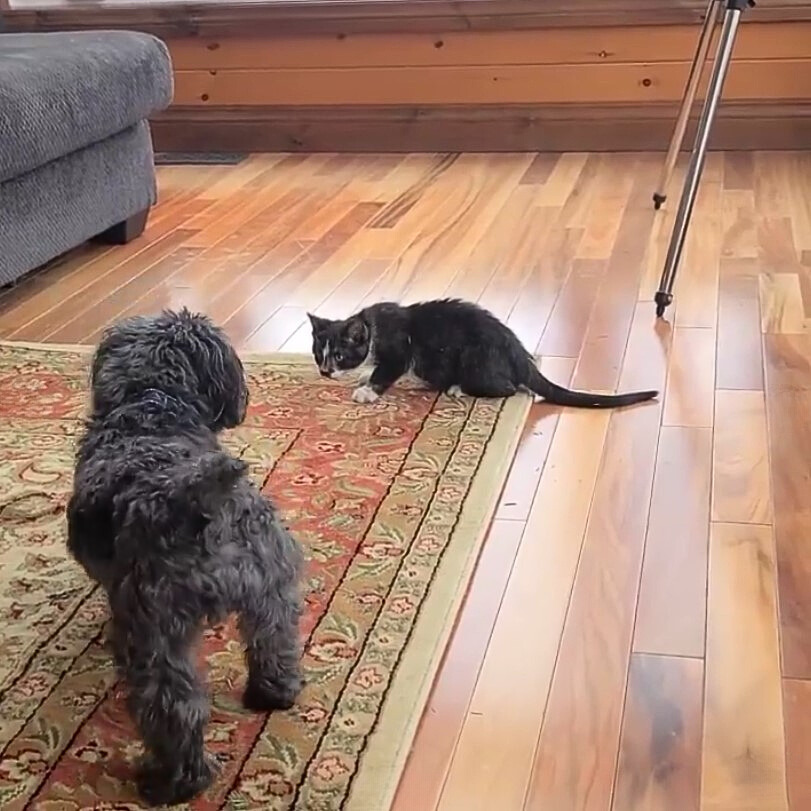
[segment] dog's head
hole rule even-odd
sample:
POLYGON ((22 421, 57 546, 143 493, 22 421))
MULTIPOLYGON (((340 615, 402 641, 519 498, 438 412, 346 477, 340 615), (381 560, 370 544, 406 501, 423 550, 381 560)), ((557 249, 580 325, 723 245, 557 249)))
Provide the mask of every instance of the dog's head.
POLYGON ((96 351, 92 366, 92 407, 95 415, 102 415, 151 389, 177 397, 194 406, 208 426, 215 430, 234 427, 244 420, 248 399, 248 390, 242 363, 224 333, 206 317, 184 309, 179 312, 166 311, 156 317, 134 317, 115 324, 106 331, 96 351))

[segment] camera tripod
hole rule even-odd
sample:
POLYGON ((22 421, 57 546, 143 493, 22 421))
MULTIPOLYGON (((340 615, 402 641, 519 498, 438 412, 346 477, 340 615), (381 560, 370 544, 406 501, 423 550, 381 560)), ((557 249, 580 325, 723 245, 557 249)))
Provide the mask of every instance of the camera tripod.
POLYGON ((717 23, 721 21, 721 30, 704 103, 676 216, 663 271, 655 299, 657 317, 663 317, 666 308, 673 302, 673 288, 704 164, 710 134, 719 104, 730 63, 741 16, 744 10, 755 5, 754 0, 709 0, 701 33, 658 188, 653 195, 654 206, 658 211, 666 200, 666 190, 681 148, 690 114, 717 23))

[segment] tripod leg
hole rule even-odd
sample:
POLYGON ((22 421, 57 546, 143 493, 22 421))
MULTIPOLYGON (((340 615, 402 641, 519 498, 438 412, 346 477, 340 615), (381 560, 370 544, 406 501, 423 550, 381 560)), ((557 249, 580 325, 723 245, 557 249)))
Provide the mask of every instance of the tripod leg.
POLYGON ((704 163, 710 133, 729 66, 742 10, 734 0, 728 0, 717 51, 705 101, 682 193, 659 287, 655 297, 657 309, 657 316, 661 317, 673 298, 672 291, 688 228, 704 163))
POLYGON ((658 211, 666 200, 668 185, 680 151, 700 80, 703 72, 715 27, 719 19, 723 0, 709 0, 700 37, 685 89, 679 113, 657 188, 653 195, 654 206, 658 211))

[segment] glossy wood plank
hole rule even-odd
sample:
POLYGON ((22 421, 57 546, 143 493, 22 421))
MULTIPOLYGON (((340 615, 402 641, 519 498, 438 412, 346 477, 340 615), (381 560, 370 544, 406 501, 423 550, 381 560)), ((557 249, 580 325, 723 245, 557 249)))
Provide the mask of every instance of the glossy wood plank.
POLYGON ((783 682, 783 692, 786 733, 786 760, 789 808, 793 810, 811 808, 811 681, 786 679, 783 682))
POLYGON ((696 659, 635 654, 631 657, 616 786, 611 811, 699 811, 701 772, 701 723, 703 707, 703 663, 696 659))
POLYGON ((707 428, 665 427, 660 434, 637 612, 633 649, 638 652, 703 657, 706 610, 706 583, 712 447, 712 430, 707 428), (678 612, 673 609, 674 605, 680 605, 678 612))
POLYGON ((773 494, 774 524, 779 578, 780 622, 783 674, 795 678, 811 678, 811 548, 806 540, 811 536, 811 514, 807 482, 811 480, 811 425, 807 417, 811 410, 811 338, 804 336, 782 335, 766 335, 764 341, 767 388, 767 406, 773 494))
POLYGON ((716 153, 711 153, 708 157, 694 207, 691 222, 701 221, 702 228, 689 229, 679 270, 680 291, 676 298, 674 323, 677 327, 710 328, 716 326, 720 259, 723 247, 724 231, 722 200, 722 181, 723 164, 716 153))
MULTIPOLYGON (((438 801, 465 719, 490 636, 487 628, 492 629, 518 546, 524 531, 524 520, 532 502, 540 473, 544 466, 558 421, 557 409, 541 404, 532 406, 523 440, 512 466, 464 612, 450 644, 442 672, 435 685, 397 795, 393 811, 408 811, 412 808, 433 808, 438 801), (478 586, 478 578, 487 579, 488 586, 478 586)), ((565 381, 571 374, 573 363, 570 359, 546 358, 541 366, 545 373, 565 381)))
POLYGON ((776 625, 776 573, 772 532, 769 527, 737 524, 713 524, 711 530, 709 574, 702 787, 702 811, 779 811, 787 808, 783 714, 778 635, 776 625))
POLYGON ((761 261, 761 272, 771 274, 792 273, 798 271, 798 259, 794 236, 796 216, 792 208, 789 192, 792 186, 790 177, 787 173, 787 167, 778 163, 772 170, 776 177, 770 179, 776 188, 769 189, 770 194, 769 203, 776 207, 770 212, 758 210, 757 227, 758 257, 761 261), (780 194, 779 203, 770 196, 780 194))
POLYGON ((697 427, 711 427, 713 423, 713 408, 715 385, 715 370, 716 336, 713 329, 678 328, 674 330, 672 354, 668 373, 667 390, 662 424, 697 427))
POLYGON ((593 205, 605 210, 608 216, 597 218, 590 218, 586 224, 583 237, 577 251, 577 257, 584 259, 608 259, 611 255, 617 236, 627 202, 633 187, 635 155, 614 155, 605 158, 598 174, 593 197, 593 205))
POLYGON ((765 398, 762 392, 732 391, 719 390, 716 394, 713 457, 712 520, 721 522, 767 524, 772 523, 771 490, 769 466, 765 398))
POLYGON ((754 160, 752 154, 748 152, 730 152, 725 155, 723 173, 723 186, 726 191, 754 191, 755 171, 754 160))
POLYGON ((331 318, 341 318, 357 311, 362 300, 373 292, 376 287, 383 281, 391 267, 391 261, 386 259, 374 259, 370 258, 361 260, 346 279, 333 290, 315 311, 319 316, 331 318))
POLYGON ((592 202, 597 191, 597 177, 603 170, 606 156, 598 154, 589 154, 568 197, 563 204, 560 213, 560 219, 563 226, 585 228, 588 223, 592 202))
POLYGON ((515 563, 438 808, 444 810, 464 807, 469 809, 520 808, 532 768, 533 749, 539 730, 580 552, 609 419, 605 412, 569 411, 561 415, 546 465, 550 475, 542 476, 515 563), (508 681, 518 700, 504 703, 504 687, 508 681), (522 665, 517 669, 512 655, 519 645, 522 651, 522 665), (532 617, 533 631, 527 635, 527 617, 532 617), (486 748, 490 754, 484 763, 480 754, 486 748))
POLYGON ((535 205, 548 206, 560 206, 564 205, 578 181, 588 158, 586 154, 567 153, 560 156, 546 181, 538 191, 535 201, 535 205))
POLYGON ((788 174, 796 168, 793 164, 775 167, 773 182, 782 189, 781 207, 768 215, 759 218, 757 231, 762 319, 763 332, 801 333, 809 329, 807 320, 811 309, 811 283, 807 267, 802 261, 802 254, 799 241, 810 227, 804 221, 806 217, 802 188, 805 179, 803 175, 788 174))
MULTIPOLYGON (((231 191, 217 194, 213 205, 191 220, 188 226, 197 232, 189 241, 189 246, 207 248, 221 241, 243 223, 259 215, 283 195, 295 182, 297 173, 293 169, 273 163, 244 164, 245 181, 231 191)), ((293 167, 301 172, 307 160, 299 156, 290 156, 290 161, 297 160, 293 167)))
POLYGON ((523 522, 496 519, 489 531, 488 540, 479 563, 464 611, 445 656, 441 678, 437 680, 425 711, 391 811, 409 811, 434 808, 439 799, 470 702, 474 687, 495 621, 523 530, 523 522))
POLYGON ((533 160, 520 180, 520 185, 542 185, 546 183, 559 160, 559 156, 555 154, 543 153, 539 153, 533 160))
POLYGON ((800 278, 797 273, 772 273, 759 275, 762 332, 777 334, 803 334, 806 330, 806 319, 800 278))
POLYGON ((484 227, 497 212, 509 196, 511 189, 529 165, 529 156, 496 156, 503 172, 487 172, 488 159, 478 155, 463 155, 439 178, 424 191, 420 205, 407 212, 394 228, 381 233, 377 255, 389 257, 396 260, 380 291, 380 297, 416 301, 426 298, 425 286, 435 295, 450 285, 469 258, 474 245, 470 240, 478 238, 481 232, 475 229, 484 227), (436 284, 429 283, 434 277, 436 284))
POLYGON ((725 186, 722 195, 722 225, 723 231, 721 251, 723 258, 754 258, 758 255, 754 194, 754 190, 729 191, 725 186))
POLYGON ((650 160, 639 158, 634 165, 634 182, 605 273, 609 282, 602 287, 597 299, 586 331, 573 382, 576 388, 610 390, 616 389, 638 296, 642 262, 647 248, 645 240, 640 238, 640 234, 648 233, 654 220, 654 209, 649 205, 650 195, 658 173, 658 165, 650 160))
MULTIPOLYGON (((480 298, 480 302, 508 324, 520 339, 524 346, 530 350, 538 344, 570 269, 576 249, 582 234, 581 229, 562 228, 556 222, 549 231, 543 230, 534 237, 530 236, 523 244, 527 247, 535 246, 540 252, 534 256, 526 253, 522 264, 510 268, 520 274, 518 284, 511 282, 512 275, 496 276, 480 298)), ((535 210, 539 216, 549 210, 544 207, 535 210)))
POLYGON ((550 316, 537 349, 540 354, 575 358, 579 355, 589 320, 597 299, 600 294, 606 270, 606 262, 602 260, 575 259, 568 277, 561 290, 550 316))
MULTIPOLYGON (((618 753, 622 709, 659 426, 660 406, 654 403, 612 415, 602 464, 596 484, 588 525, 562 635, 525 808, 529 811, 551 808, 606 809, 610 802, 618 753)), ((652 385, 664 383, 665 361, 658 338, 643 327, 646 317, 639 309, 631 331, 628 354, 620 381, 622 386, 638 386, 640 377, 649 378, 652 385)))
POLYGON ((511 266, 519 265, 526 259, 528 221, 524 215, 531 208, 535 193, 534 186, 522 185, 523 176, 517 188, 512 191, 478 241, 461 269, 457 272, 444 292, 449 297, 457 297, 473 301, 479 300, 494 278, 499 277, 508 272, 511 266), (505 245, 510 247, 505 251, 505 245))
POLYGON ((811 163, 807 154, 799 153, 792 155, 790 165, 791 177, 795 178, 797 182, 788 182, 787 191, 791 201, 791 219, 794 244, 798 255, 811 248, 811 204, 805 191, 811 181, 811 163))
POLYGON ((775 219, 790 216, 790 204, 786 189, 786 172, 782 162, 772 160, 768 154, 760 153, 754 153, 753 158, 755 166, 754 186, 756 207, 758 215, 759 226, 771 222, 775 219))
MULTIPOLYGON (((531 407, 522 438, 498 504, 496 518, 527 521, 560 415, 560 409, 544 403, 534 403, 531 407)), ((544 357, 539 364, 543 374, 562 385, 568 385, 574 366, 574 360, 570 358, 544 357)))
POLYGON ((447 154, 439 156, 423 156, 430 159, 432 165, 420 169, 398 194, 391 196, 384 207, 370 224, 370 228, 394 228, 405 215, 415 207, 429 188, 459 159, 458 155, 447 154))
POLYGON ((422 264, 423 272, 413 277, 406 288, 402 297, 406 303, 425 300, 435 296, 443 297, 454 280, 470 268, 472 275, 477 276, 477 267, 483 267, 485 271, 492 269, 492 261, 487 257, 496 253, 496 242, 493 238, 492 224, 510 198, 511 194, 530 164, 529 156, 506 154, 489 159, 499 169, 495 173, 487 171, 483 172, 472 187, 469 195, 447 229, 448 239, 457 241, 454 247, 445 253, 440 263, 433 269, 422 264), (486 235, 479 240, 481 234, 486 235))
POLYGON ((763 366, 761 342, 759 285, 758 274, 759 264, 755 259, 721 260, 716 353, 716 387, 723 389, 735 389, 756 390, 763 388, 763 366))

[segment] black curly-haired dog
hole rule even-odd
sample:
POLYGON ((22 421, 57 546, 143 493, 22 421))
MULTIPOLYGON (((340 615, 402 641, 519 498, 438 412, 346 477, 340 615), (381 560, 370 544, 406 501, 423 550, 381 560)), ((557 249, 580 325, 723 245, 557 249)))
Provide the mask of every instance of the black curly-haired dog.
POLYGON ((224 334, 205 317, 185 311, 126 320, 107 330, 93 358, 91 413, 77 452, 74 489, 68 508, 68 550, 107 593, 111 610, 111 645, 128 690, 128 706, 145 743, 146 755, 137 776, 140 795, 151 804, 171 804, 189 800, 210 785, 215 771, 204 752, 203 737, 209 714, 207 695, 194 663, 194 646, 204 626, 236 612, 247 649, 248 676, 244 706, 259 711, 290 708, 301 688, 298 624, 300 609, 298 583, 301 559, 300 547, 279 521, 272 505, 246 477, 246 465, 220 448, 217 434, 242 423, 249 398, 242 364, 224 334))

